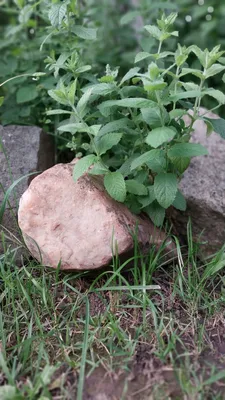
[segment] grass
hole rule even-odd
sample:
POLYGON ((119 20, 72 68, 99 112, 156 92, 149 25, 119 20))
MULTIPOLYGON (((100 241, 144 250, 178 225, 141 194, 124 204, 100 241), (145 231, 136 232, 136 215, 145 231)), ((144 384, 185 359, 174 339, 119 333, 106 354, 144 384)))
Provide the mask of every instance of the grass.
POLYGON ((0 400, 17 400, 24 399, 37 400, 55 399, 157 399, 222 399, 225 388, 225 369, 224 308, 225 303, 223 269, 225 265, 224 248, 204 265, 197 258, 198 246, 193 244, 190 223, 188 229, 188 245, 182 248, 175 237, 178 258, 166 266, 163 257, 164 245, 157 253, 153 248, 147 256, 140 253, 136 244, 134 256, 121 265, 117 256, 113 259, 111 267, 101 272, 94 273, 82 272, 70 274, 48 269, 27 258, 19 269, 15 263, 15 256, 8 247, 0 258, 0 400))

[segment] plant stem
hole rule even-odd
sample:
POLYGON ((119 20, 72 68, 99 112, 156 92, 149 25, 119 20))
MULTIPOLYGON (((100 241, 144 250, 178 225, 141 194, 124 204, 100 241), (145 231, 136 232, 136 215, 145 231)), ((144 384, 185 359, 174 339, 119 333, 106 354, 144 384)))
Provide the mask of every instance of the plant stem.
MULTIPOLYGON (((177 87, 179 76, 179 66, 177 66, 176 73, 175 84, 174 93, 176 96, 177 92, 177 87)), ((174 101, 173 108, 173 110, 175 110, 177 101, 174 101)))
POLYGON ((158 49, 157 54, 160 54, 162 45, 162 40, 161 42, 160 40, 158 49))

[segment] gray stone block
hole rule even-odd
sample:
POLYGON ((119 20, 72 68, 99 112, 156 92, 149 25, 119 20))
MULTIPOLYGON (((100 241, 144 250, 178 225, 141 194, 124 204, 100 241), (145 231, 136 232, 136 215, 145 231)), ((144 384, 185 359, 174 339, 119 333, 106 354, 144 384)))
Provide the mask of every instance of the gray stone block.
MULTIPOLYGON (((197 242, 200 236, 201 242, 206 242, 202 247, 202 259, 218 251, 225 243, 225 141, 217 134, 213 132, 210 136, 206 136, 206 127, 204 121, 197 121, 195 125, 195 130, 193 134, 193 142, 200 143, 208 149, 208 155, 193 158, 189 168, 185 173, 180 184, 180 187, 187 201, 187 212, 181 212, 175 209, 171 210, 172 215, 172 219, 178 233, 183 236, 186 236, 187 224, 189 217, 191 217, 194 238, 197 242)), ((208 117, 213 118, 217 118, 216 114, 208 113, 208 117)))
MULTIPOLYGON (((52 137, 43 132, 41 128, 34 126, 8 126, 6 127, 0 126, 0 206, 1 206, 7 190, 16 180, 31 173, 42 172, 54 165, 54 142, 52 137)), ((13 248, 18 247, 18 242, 21 238, 17 222, 17 212, 19 200, 21 196, 28 186, 31 181, 37 174, 35 174, 25 178, 16 185, 9 198, 5 211, 3 219, 0 226, 0 254, 2 253, 4 240, 6 239, 6 244, 13 248)))

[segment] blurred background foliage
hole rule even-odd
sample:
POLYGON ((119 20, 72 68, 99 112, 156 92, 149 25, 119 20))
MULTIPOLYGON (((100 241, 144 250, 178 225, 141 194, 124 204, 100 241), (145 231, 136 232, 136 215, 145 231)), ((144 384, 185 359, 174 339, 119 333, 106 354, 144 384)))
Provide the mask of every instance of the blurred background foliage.
MULTIPOLYGON (((225 28, 224 24, 225 12, 225 3, 220 0, 103 0, 80 0, 77 21, 91 28, 98 28, 97 41, 68 40, 59 32, 51 30, 48 15, 48 10, 53 1, 49 0, 0 0, 0 50, 1 54, 0 63, 0 83, 15 75, 45 71, 45 58, 50 55, 50 50, 54 49, 56 59, 61 54, 72 49, 79 50, 85 63, 92 65, 92 71, 98 75, 102 74, 107 63, 113 67, 119 66, 121 75, 133 66, 135 55, 138 51, 151 51, 156 43, 146 35, 143 29, 143 25, 155 22, 158 16, 163 12, 177 11, 179 15, 176 22, 177 28, 180 32, 179 42, 184 45, 196 44, 202 48, 211 48, 219 44, 225 49, 225 28)), ((23 77, 12 81, 0 88, 0 96, 6 96, 0 111, 0 124, 34 124, 44 127, 46 131, 54 130, 44 112, 51 107, 52 101, 46 91, 54 87, 56 80, 48 71, 46 76, 36 82, 27 77, 23 77)), ((212 87, 222 90, 220 81, 213 80, 212 87)), ((209 109, 211 105, 209 98, 204 105, 209 109)), ((173 38, 169 46, 174 47, 176 42, 173 38)), ((66 0, 73 6, 77 0, 66 0)))

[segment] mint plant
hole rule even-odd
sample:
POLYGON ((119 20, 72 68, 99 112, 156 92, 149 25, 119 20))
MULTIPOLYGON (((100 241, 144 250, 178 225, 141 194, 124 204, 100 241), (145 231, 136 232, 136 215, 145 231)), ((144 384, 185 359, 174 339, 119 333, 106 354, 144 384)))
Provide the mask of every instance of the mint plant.
POLYGON ((207 83, 210 78, 223 72, 225 68, 223 53, 218 45, 210 51, 207 49, 203 51, 195 45, 187 47, 178 44, 176 51, 163 51, 164 43, 171 37, 177 37, 179 33, 172 28, 178 14, 173 13, 156 21, 158 26, 148 25, 144 28, 158 43, 158 51, 154 53, 143 52, 136 54, 135 65, 144 59, 149 60, 148 71, 142 72, 138 66, 132 67, 120 80, 118 68, 114 69, 107 65, 105 75, 99 78, 89 72, 80 85, 80 75, 87 67, 74 68, 81 62, 77 52, 62 61, 61 66, 67 73, 60 78, 56 89, 49 91, 49 95, 63 107, 48 111, 48 115, 68 114, 68 118, 60 122, 57 131, 71 134, 70 147, 79 159, 74 168, 73 178, 75 182, 86 172, 93 175, 102 175, 104 182, 104 186, 111 197, 128 205, 134 213, 146 212, 156 226, 162 226, 165 216, 165 212, 168 207, 173 206, 180 210, 185 210, 186 202, 178 186, 183 173, 188 167, 192 157, 206 155, 207 151, 202 145, 190 142, 195 120, 202 119, 207 124, 209 133, 212 129, 225 138, 225 120, 221 119, 215 120, 199 114, 202 99, 206 96, 212 97, 216 103, 214 109, 225 103, 225 96, 221 91, 208 87, 207 83), (200 61, 201 69, 189 68, 188 59, 191 53, 200 61), (185 124, 183 116, 189 116, 190 123, 185 124))

